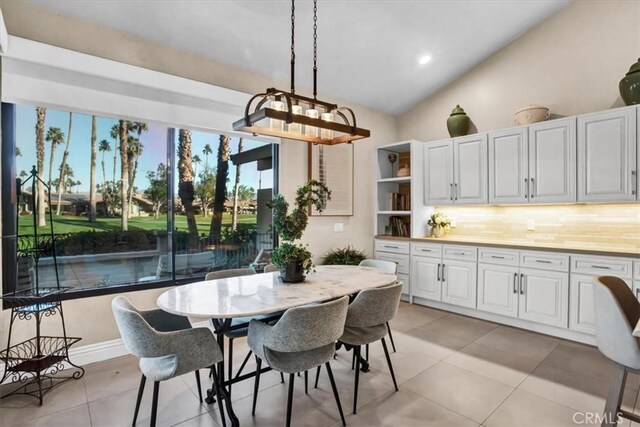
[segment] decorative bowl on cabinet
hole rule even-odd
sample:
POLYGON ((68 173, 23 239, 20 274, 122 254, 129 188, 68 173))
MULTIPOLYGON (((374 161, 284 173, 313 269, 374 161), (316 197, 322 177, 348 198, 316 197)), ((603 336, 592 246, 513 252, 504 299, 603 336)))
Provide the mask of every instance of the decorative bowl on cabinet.
POLYGON ((530 124, 540 122, 546 120, 549 116, 549 109, 541 105, 534 104, 530 104, 525 107, 518 110, 515 114, 514 122, 519 125, 523 125, 530 124))

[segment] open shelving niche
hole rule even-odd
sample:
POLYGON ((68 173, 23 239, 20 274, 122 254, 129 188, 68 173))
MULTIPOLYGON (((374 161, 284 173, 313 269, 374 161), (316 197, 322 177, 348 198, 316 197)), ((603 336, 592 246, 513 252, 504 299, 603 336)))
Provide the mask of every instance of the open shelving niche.
POLYGON ((420 154, 420 141, 408 140, 378 147, 375 151, 375 177, 374 181, 375 207, 374 235, 385 235, 385 229, 395 217, 407 224, 408 235, 392 235, 396 237, 424 236, 426 232, 426 223, 430 208, 423 205, 422 194, 423 176, 423 160, 420 154), (402 206, 389 206, 389 193, 397 193, 406 195, 411 204, 402 208, 402 206), (404 165, 410 166, 411 176, 403 177, 396 177, 397 171, 404 165), (392 165, 388 159, 388 155, 393 153, 398 156, 398 160, 392 165))

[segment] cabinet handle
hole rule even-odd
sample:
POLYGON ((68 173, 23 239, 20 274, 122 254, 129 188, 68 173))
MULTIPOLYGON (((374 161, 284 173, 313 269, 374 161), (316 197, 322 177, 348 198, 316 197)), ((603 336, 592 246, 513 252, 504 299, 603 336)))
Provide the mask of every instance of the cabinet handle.
POLYGON ((636 177, 636 171, 634 170, 635 171, 631 171, 632 179, 632 190, 631 194, 634 195, 636 194, 636 184, 637 186, 636 177))
POLYGON ((384 245, 382 246, 386 248, 399 249, 399 247, 398 246, 390 245, 384 245))
POLYGON ((502 256, 491 255, 491 258, 496 259, 506 259, 504 258, 506 257, 502 256))
POLYGON ((443 262, 442 267, 442 282, 445 282, 445 265, 443 262))
POLYGON ((535 188, 535 182, 534 178, 530 178, 531 191, 530 192, 530 198, 534 198, 535 188))
POLYGON ((636 288, 635 292, 636 294, 636 298, 640 298, 640 288, 636 288))
POLYGON ((529 183, 528 178, 525 178, 524 180, 526 188, 525 193, 525 198, 529 199, 529 183))
POLYGON ((612 268, 608 266, 593 265, 590 267, 600 269, 605 269, 609 270, 612 268))
POLYGON ((553 261, 544 260, 536 259, 535 262, 540 263, 551 264, 552 262, 553 261))
POLYGON ((440 265, 442 264, 438 263, 437 270, 437 280, 439 283, 440 279, 440 265))
POLYGON ((451 254, 456 255, 460 255, 462 256, 467 254, 464 252, 454 252, 451 254))
POLYGON ((453 183, 450 183, 450 200, 454 201, 453 200, 453 183))
POLYGON ((524 295, 526 290, 525 285, 526 287, 525 275, 521 273, 520 276, 520 294, 523 295, 524 295))
POLYGON ((516 294, 518 293, 517 289, 518 277, 518 273, 514 273, 514 278, 513 293, 516 294))
POLYGON ((458 200, 458 185, 456 182, 454 185, 454 200, 458 200))
POLYGON ((427 252, 429 253, 433 251, 429 249, 428 249, 419 249, 423 252, 427 252))

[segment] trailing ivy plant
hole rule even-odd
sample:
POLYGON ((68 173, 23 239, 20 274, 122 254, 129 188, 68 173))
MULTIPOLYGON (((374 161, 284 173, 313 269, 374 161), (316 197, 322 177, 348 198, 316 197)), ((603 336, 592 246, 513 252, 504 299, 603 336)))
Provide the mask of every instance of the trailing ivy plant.
POLYGON ((282 194, 276 194, 266 206, 272 209, 274 230, 283 242, 280 246, 274 249, 272 257, 272 262, 281 269, 290 262, 302 262, 307 274, 313 269, 312 256, 307 247, 294 241, 301 238, 308 224, 308 209, 313 206, 318 212, 322 212, 326 207, 326 202, 331 199, 331 192, 325 184, 316 180, 311 180, 296 190, 295 207, 289 214, 289 204, 282 194))

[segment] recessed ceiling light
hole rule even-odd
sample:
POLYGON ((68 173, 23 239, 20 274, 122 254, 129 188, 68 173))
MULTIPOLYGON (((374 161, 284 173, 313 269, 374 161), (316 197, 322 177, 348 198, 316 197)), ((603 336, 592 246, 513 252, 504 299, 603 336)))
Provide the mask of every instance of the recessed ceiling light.
POLYGON ((430 62, 432 58, 431 55, 427 54, 422 56, 421 56, 418 61, 419 65, 424 65, 430 62))

